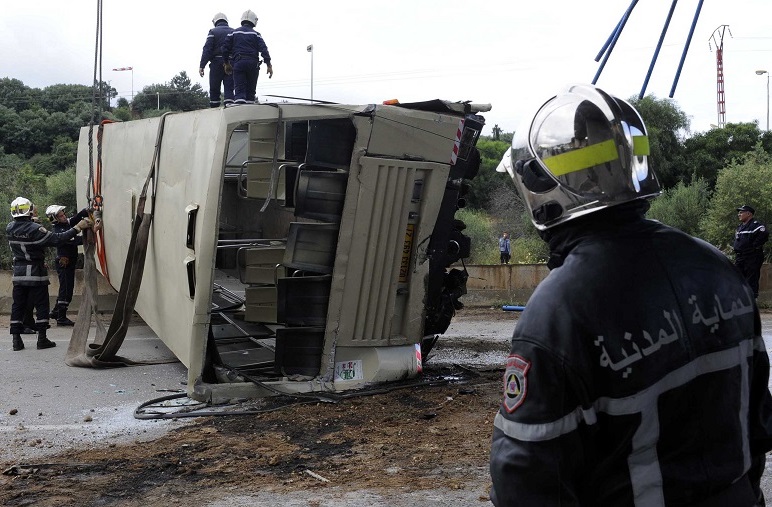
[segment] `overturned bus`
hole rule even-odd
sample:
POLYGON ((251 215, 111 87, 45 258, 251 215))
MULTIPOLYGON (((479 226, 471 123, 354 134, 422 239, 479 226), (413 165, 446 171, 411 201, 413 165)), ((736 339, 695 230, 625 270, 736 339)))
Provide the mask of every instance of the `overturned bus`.
POLYGON ((420 103, 385 105, 263 104, 171 114, 156 118, 106 124, 99 129, 81 129, 77 168, 78 206, 86 206, 98 197, 102 221, 98 269, 114 288, 120 291, 138 198, 152 167, 152 194, 148 203, 153 217, 135 311, 188 369, 188 396, 200 401, 219 402, 230 398, 345 390, 417 376, 437 336, 445 332, 465 290, 466 271, 451 266, 469 255, 470 241, 462 232, 465 224, 454 217, 481 162, 475 145, 482 128, 484 106, 435 100, 420 103), (95 163, 98 168, 99 196, 93 193, 95 163))

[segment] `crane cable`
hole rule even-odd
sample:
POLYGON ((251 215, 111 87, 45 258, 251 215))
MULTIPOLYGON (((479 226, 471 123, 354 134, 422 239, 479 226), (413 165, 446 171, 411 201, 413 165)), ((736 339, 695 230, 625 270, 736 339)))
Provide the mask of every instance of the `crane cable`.
MULTIPOLYGON (((109 327, 107 331, 97 312, 97 278, 95 250, 99 245, 98 239, 102 231, 84 230, 84 291, 76 321, 65 358, 65 363, 70 366, 103 368, 139 364, 150 364, 165 363, 169 361, 149 361, 139 363, 116 355, 124 340, 133 313, 143 274, 150 228, 153 219, 157 176, 165 119, 170 113, 166 113, 160 118, 153 160, 138 201, 133 222, 132 232, 117 300, 109 327), (92 317, 96 319, 97 331, 94 343, 87 344, 92 317), (151 200, 149 212, 145 212, 145 205, 149 187, 151 200)), ((95 57, 93 108, 89 131, 89 179, 87 189, 87 198, 92 211, 96 209, 101 212, 101 154, 103 126, 105 122, 100 122, 99 128, 96 172, 94 168, 93 145, 93 133, 97 112, 101 119, 102 94, 96 91, 104 89, 101 78, 102 0, 97 0, 97 27, 95 57), (97 82, 97 69, 100 73, 97 82), (96 193, 91 195, 92 188, 96 193)), ((104 263, 104 252, 96 255, 104 263)))

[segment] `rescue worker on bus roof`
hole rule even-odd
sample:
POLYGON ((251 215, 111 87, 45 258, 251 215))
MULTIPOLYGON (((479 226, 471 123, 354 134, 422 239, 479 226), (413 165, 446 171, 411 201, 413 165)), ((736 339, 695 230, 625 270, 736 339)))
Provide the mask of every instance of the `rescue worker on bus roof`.
POLYGON ((550 275, 536 288, 515 328, 505 370, 503 400, 495 419, 490 456, 491 499, 495 506, 665 506, 672 505, 749 507, 764 504, 759 482, 765 468, 765 455, 772 447, 772 399, 768 387, 770 367, 754 295, 727 257, 709 244, 643 216, 661 187, 648 164, 648 131, 633 106, 591 85, 574 85, 547 101, 516 131, 510 151, 511 161, 498 166, 510 174, 539 232, 550 248, 550 275))
POLYGON ((222 47, 226 38, 233 30, 228 24, 228 17, 223 13, 216 13, 212 20, 214 28, 210 29, 203 47, 199 70, 200 77, 204 77, 204 67, 209 63, 210 74, 209 79, 209 89, 210 107, 215 108, 221 106, 221 87, 223 88, 224 102, 225 106, 232 104, 234 96, 234 86, 232 73, 225 73, 225 62, 222 56, 222 47))
POLYGON ((260 55, 266 64, 268 76, 272 79, 273 71, 270 54, 267 47, 260 33, 254 30, 258 19, 257 15, 252 10, 247 10, 242 15, 240 27, 233 30, 226 38, 221 50, 225 65, 225 73, 233 73, 235 104, 251 104, 256 102, 256 88, 261 62, 260 55))
POLYGON ((26 305, 34 304, 36 311, 36 325, 38 332, 37 349, 53 348, 56 344, 47 338, 49 316, 48 271, 45 262, 45 247, 58 245, 70 240, 84 229, 91 227, 91 220, 83 219, 73 227, 61 233, 51 232, 33 221, 34 209, 32 202, 23 197, 18 197, 11 202, 10 209, 13 220, 7 225, 6 234, 13 257, 13 301, 11 310, 10 329, 13 339, 13 350, 18 351, 24 348, 21 336, 24 326, 23 321, 26 305))
MULTIPOLYGON (((59 289, 56 304, 53 311, 51 311, 49 317, 55 319, 58 326, 73 326, 74 322, 67 317, 68 306, 72 300, 75 282, 75 273, 78 256, 78 246, 83 244, 82 237, 76 236, 70 240, 57 245, 55 262, 59 283, 59 289)), ((84 208, 69 219, 64 212, 66 206, 58 205, 50 205, 46 210, 46 214, 52 224, 53 233, 62 233, 73 227, 89 215, 88 209, 84 208)))

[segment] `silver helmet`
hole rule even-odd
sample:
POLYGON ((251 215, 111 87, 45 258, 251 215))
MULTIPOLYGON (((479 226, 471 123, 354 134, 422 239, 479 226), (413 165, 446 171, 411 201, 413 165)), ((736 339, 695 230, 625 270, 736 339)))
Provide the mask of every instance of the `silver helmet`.
POLYGON ((57 216, 60 211, 64 211, 66 207, 61 205, 49 205, 46 209, 45 213, 49 220, 53 222, 57 221, 57 216))
POLYGON ((228 18, 227 17, 224 13, 220 12, 219 12, 213 16, 212 22, 215 26, 216 25, 218 21, 223 20, 227 23, 228 22, 228 18))
POLYGON ((592 85, 573 85, 543 104, 536 113, 517 129, 508 153, 510 161, 502 161, 496 170, 510 174, 531 215, 532 221, 538 229, 543 230, 595 211, 634 200, 655 197, 661 190, 657 178, 648 166, 649 145, 646 128, 638 112, 628 102, 612 96, 592 85))
POLYGON ((242 23, 245 21, 251 22, 252 26, 256 26, 258 19, 257 15, 252 11, 250 10, 246 10, 242 15, 241 19, 242 23))
POLYGON ((26 198, 22 197, 17 197, 11 202, 10 207, 11 214, 13 218, 24 217, 32 216, 33 212, 34 206, 31 201, 26 198))

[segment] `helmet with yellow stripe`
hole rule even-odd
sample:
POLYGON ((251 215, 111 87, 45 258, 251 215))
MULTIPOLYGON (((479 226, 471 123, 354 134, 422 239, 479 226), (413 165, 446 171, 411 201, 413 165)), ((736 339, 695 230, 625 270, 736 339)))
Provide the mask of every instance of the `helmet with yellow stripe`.
POLYGON ((17 197, 11 202, 10 207, 11 214, 13 218, 28 217, 32 216, 34 206, 31 201, 26 198, 22 197, 17 197))
POLYGON ((648 166, 649 145, 646 128, 639 114, 630 104, 591 85, 571 85, 563 92, 545 102, 533 117, 524 122, 515 134, 509 154, 510 160, 503 160, 496 170, 509 173, 524 200, 536 227, 542 230, 608 207, 638 199, 652 198, 662 191, 655 175, 648 166))

